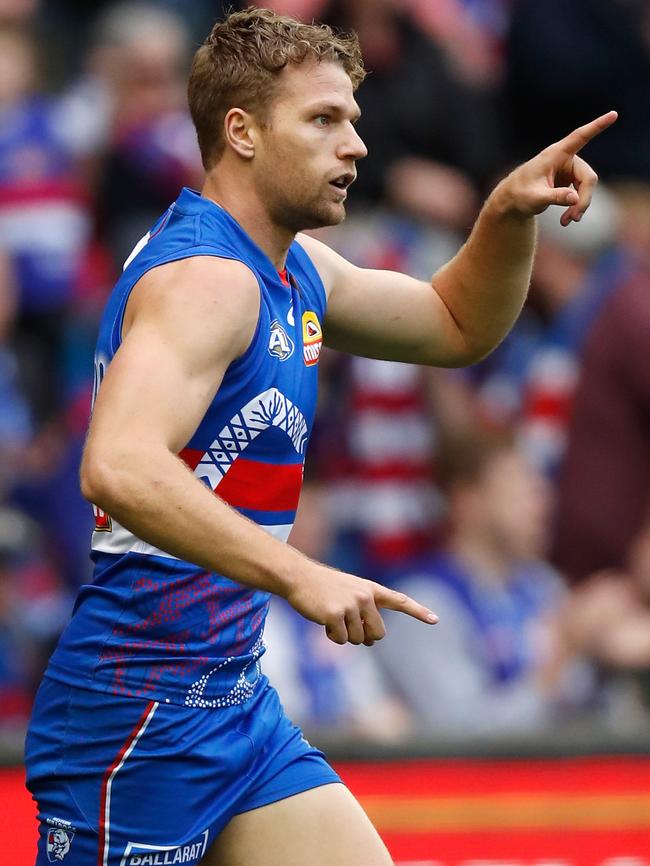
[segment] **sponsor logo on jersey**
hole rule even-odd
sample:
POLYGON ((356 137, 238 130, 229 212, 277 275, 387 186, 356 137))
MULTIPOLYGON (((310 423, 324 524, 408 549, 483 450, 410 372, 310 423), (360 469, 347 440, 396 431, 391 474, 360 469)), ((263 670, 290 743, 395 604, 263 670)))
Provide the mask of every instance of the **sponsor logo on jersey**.
POLYGON ((303 339, 303 353, 304 363, 308 366, 315 365, 319 360, 323 339, 321 326, 318 318, 315 312, 311 311, 305 311, 302 317, 303 339))
POLYGON ((207 850, 207 846, 209 830, 205 830, 199 840, 180 846, 172 847, 141 843, 129 842, 126 847, 121 861, 120 866, 176 866, 176 864, 197 864, 207 850))
POLYGON ((105 512, 93 504, 93 512, 95 520, 95 532, 112 532, 112 521, 110 516, 105 512))
POLYGON ((269 352, 273 357, 277 357, 281 361, 286 361, 293 353, 295 345, 277 319, 272 322, 268 347, 269 352))
POLYGON ((60 827, 52 827, 47 831, 46 849, 49 862, 54 863, 63 861, 67 854, 69 853, 74 835, 69 829, 64 829, 60 827))

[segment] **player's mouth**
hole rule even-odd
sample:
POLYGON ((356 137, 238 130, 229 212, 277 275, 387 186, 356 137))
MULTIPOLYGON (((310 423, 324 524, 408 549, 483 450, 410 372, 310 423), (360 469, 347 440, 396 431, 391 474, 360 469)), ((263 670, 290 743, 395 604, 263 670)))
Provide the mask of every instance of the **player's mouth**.
POLYGON ((357 176, 352 172, 348 172, 340 175, 329 181, 329 185, 336 189, 342 199, 345 199, 347 195, 347 189, 357 176))

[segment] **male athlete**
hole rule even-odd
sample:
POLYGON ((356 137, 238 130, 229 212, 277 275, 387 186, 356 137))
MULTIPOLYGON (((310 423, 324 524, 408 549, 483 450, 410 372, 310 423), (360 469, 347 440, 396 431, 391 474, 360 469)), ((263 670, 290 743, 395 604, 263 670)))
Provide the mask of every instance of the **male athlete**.
POLYGON ((365 579, 327 568, 285 544, 297 506, 305 449, 312 424, 320 343, 371 357, 447 366, 476 362, 502 339, 521 309, 529 282, 535 242, 535 214, 554 204, 565 208, 561 223, 579 220, 588 206, 597 176, 575 152, 617 118, 613 111, 568 135, 510 174, 490 195, 464 248, 426 284, 399 274, 357 269, 319 242, 297 232, 342 221, 346 191, 366 150, 354 127, 359 111, 352 94, 364 75, 357 41, 262 10, 247 10, 218 23, 194 58, 188 96, 207 174, 201 194, 185 189, 133 252, 108 302, 98 338, 94 411, 81 472, 83 493, 95 506, 97 524, 93 539, 94 583, 81 589, 73 616, 55 652, 38 695, 27 741, 28 784, 39 806, 39 866, 59 858, 71 866, 153 866, 182 863, 228 866, 388 866, 392 860, 367 818, 322 756, 285 717, 276 694, 260 671, 263 624, 270 592, 283 596, 303 616, 323 625, 332 642, 370 645, 385 635, 380 609, 389 607, 431 624, 437 617, 415 601, 365 579))

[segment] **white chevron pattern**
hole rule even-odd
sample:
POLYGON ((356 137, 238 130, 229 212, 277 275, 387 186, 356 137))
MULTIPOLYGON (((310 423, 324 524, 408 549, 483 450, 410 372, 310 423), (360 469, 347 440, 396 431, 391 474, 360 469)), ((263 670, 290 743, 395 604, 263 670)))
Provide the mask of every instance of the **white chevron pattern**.
POLYGON ((276 388, 270 388, 250 401, 230 419, 204 454, 193 472, 197 477, 207 480, 213 491, 237 458, 259 434, 270 427, 277 427, 287 433, 297 453, 303 454, 307 439, 307 424, 300 410, 276 388))

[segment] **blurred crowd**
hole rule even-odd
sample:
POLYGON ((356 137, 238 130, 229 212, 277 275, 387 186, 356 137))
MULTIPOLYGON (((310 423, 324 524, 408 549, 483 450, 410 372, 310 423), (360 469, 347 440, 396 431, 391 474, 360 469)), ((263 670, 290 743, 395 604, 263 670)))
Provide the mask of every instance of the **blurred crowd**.
MULTIPOLYGON (((584 220, 562 229, 557 211, 543 214, 530 298, 516 327, 489 358, 467 370, 431 370, 325 352, 321 357, 321 390, 317 421, 293 543, 313 557, 404 590, 440 614, 434 630, 387 612, 388 637, 374 648, 337 646, 278 599, 273 602, 266 633, 265 668, 293 718, 308 730, 395 743, 410 737, 535 735, 581 718, 629 731, 650 719, 650 75, 650 1, 641 0, 270 0, 263 6, 358 33, 369 75, 356 96, 363 113, 357 129, 371 151, 350 194, 347 222, 319 234, 349 259, 365 267, 400 270, 426 279, 461 246, 489 190, 512 166, 603 111, 616 107, 621 119, 584 152, 603 181, 584 220)), ((184 185, 201 188, 201 164, 184 97, 190 56, 223 10, 249 4, 173 0, 81 3, 74 0, 0 0, 0 734, 23 729, 42 670, 73 605, 77 588, 91 577, 88 550, 93 514, 78 492, 77 471, 91 403, 94 338, 102 306, 125 257, 184 185)))

